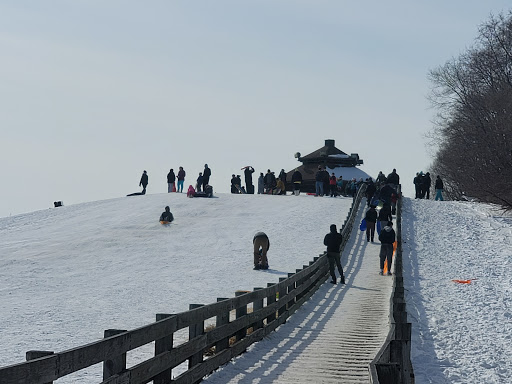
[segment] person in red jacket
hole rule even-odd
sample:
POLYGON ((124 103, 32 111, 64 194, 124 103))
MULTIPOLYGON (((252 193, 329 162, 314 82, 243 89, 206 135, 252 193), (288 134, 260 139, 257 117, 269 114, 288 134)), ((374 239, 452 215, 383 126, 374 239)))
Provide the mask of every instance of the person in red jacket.
POLYGON ((337 179, 334 173, 334 171, 329 178, 330 196, 332 197, 336 197, 337 183, 337 179))

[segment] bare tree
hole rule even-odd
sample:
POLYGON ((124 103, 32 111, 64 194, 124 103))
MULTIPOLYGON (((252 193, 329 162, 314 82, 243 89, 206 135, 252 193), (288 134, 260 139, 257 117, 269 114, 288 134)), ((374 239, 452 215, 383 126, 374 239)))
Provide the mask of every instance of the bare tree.
POLYGON ((433 173, 442 174, 452 198, 473 197, 485 202, 500 204, 507 209, 512 209, 512 11, 506 16, 491 17, 489 21, 480 27, 475 46, 458 57, 449 61, 444 65, 430 72, 429 77, 432 84, 431 102, 438 111, 437 124, 432 134, 438 148, 432 168, 433 173))

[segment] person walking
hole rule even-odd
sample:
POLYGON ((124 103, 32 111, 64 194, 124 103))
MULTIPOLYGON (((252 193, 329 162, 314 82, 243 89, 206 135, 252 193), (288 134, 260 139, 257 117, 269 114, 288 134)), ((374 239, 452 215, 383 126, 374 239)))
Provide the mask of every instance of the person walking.
POLYGON ((170 207, 166 205, 165 210, 161 215, 159 220, 164 224, 171 223, 174 219, 172 214, 170 211, 170 207))
POLYGON ((397 188, 400 183, 399 182, 400 178, 398 174, 396 173, 396 169, 392 169, 394 170, 387 176, 386 183, 395 185, 394 186, 394 189, 398 189, 397 188))
POLYGON ((435 197, 435 201, 439 201, 437 200, 444 201, 442 193, 444 188, 444 185, 442 180, 439 175, 436 177, 435 186, 436 193, 435 197))
MULTIPOLYGON (((205 191, 207 185, 209 185, 209 181, 211 176, 211 170, 208 166, 208 164, 205 164, 204 166, 203 177, 202 181, 203 191, 205 191)), ((199 192, 200 190, 200 185, 199 187, 199 192)))
POLYGON ((167 175, 168 191, 168 193, 171 193, 173 191, 175 183, 176 177, 172 168, 170 171, 167 175))
POLYGON ((183 193, 183 187, 186 174, 186 173, 181 165, 179 168, 179 171, 177 177, 178 181, 177 186, 177 192, 183 193))
POLYGON ((367 182, 366 196, 367 200, 367 206, 370 207, 372 201, 377 189, 375 185, 375 184, 371 178, 369 178, 367 182))
POLYGON ((366 232, 367 242, 374 242, 374 238, 375 230, 378 214, 376 210, 376 206, 372 204, 371 204, 369 209, 368 210, 365 215, 365 219, 367 227, 366 232))
POLYGON ((300 193, 300 189, 302 181, 302 176, 301 172, 300 172, 297 167, 292 175, 292 180, 294 191, 294 195, 298 196, 300 193))
POLYGON ((345 285, 345 279, 340 259, 341 255, 340 252, 340 248, 342 241, 342 234, 337 232, 336 224, 331 224, 330 228, 330 232, 324 237, 324 243, 327 247, 327 256, 329 264, 329 268, 330 274, 332 278, 331 283, 336 285, 336 277, 334 265, 336 264, 338 270, 340 275, 340 283, 345 285))
POLYGON ((140 184, 138 185, 143 187, 142 194, 144 195, 146 192, 146 188, 148 184, 148 176, 146 170, 144 170, 139 183, 140 184))
POLYGON ((258 270, 261 269, 266 270, 269 268, 267 254, 270 244, 268 236, 263 232, 257 232, 254 236, 253 240, 254 254, 254 270, 258 270))
POLYGON ((381 232, 385 225, 386 226, 389 221, 392 221, 392 212, 391 205, 388 203, 384 203, 383 207, 379 210, 378 215, 378 220, 380 223, 381 232))
POLYGON ((421 178, 419 172, 417 172, 416 175, 413 180, 413 183, 415 187, 415 199, 416 199, 420 198, 421 192, 421 178))
POLYGON ((381 247, 379 256, 380 258, 380 270, 379 274, 383 276, 384 264, 387 259, 387 275, 392 275, 391 270, 392 259, 393 251, 393 245, 396 239, 396 234, 392 227, 393 225, 392 221, 389 221, 385 227, 381 231, 379 236, 379 240, 381 243, 381 247))

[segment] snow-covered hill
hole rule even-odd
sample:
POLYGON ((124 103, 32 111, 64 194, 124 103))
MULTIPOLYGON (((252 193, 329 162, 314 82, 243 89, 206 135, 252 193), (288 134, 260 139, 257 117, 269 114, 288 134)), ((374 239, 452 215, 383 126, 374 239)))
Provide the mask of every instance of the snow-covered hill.
MULTIPOLYGON (((307 263, 324 250, 323 238, 332 222, 341 227, 352 201, 348 198, 317 198, 310 196, 272 196, 219 194, 213 199, 188 199, 182 194, 157 194, 79 204, 0 219, 0 343, 0 366, 23 361, 25 352, 31 349, 60 351, 100 339, 105 328, 131 329, 154 321, 156 312, 170 313, 188 310, 188 303, 211 303, 218 297, 231 297, 237 289, 249 290, 275 281, 307 263), (252 271, 252 236, 261 229, 270 236, 269 260, 271 271, 252 271), (169 205, 177 221, 168 227, 158 224, 158 218, 165 205, 169 205)), ((409 319, 413 324, 412 356, 417 383, 512 383, 512 218, 501 215, 490 206, 473 203, 441 202, 404 199, 403 222, 404 257, 404 279, 408 304, 409 319), (452 279, 477 279, 468 284, 454 283, 452 279)), ((90 383, 92 375, 101 375, 101 367, 95 367, 58 381, 64 383, 90 383)), ((153 353, 149 347, 128 355, 128 365, 153 353)), ((359 241, 365 241, 364 234, 357 232, 359 241)))

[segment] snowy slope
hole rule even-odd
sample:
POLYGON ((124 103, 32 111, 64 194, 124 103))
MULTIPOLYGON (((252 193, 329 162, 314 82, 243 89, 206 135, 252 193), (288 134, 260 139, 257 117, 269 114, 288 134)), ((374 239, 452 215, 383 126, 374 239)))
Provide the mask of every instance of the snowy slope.
POLYGON ((512 383, 512 217, 504 217, 495 209, 489 206, 475 203, 441 202, 405 199, 403 208, 404 278, 409 319, 413 324, 412 358, 417 384, 426 383, 512 383), (460 280, 477 279, 468 284, 454 283, 454 279, 460 280))
MULTIPOLYGON (((157 313, 173 313, 187 310, 190 303, 212 303, 219 297, 232 297, 237 289, 251 290, 255 287, 264 287, 302 266, 324 251, 323 238, 332 222, 341 227, 352 202, 350 198, 316 198, 312 196, 283 196, 218 194, 216 198, 188 198, 183 194, 174 193, 129 197, 69 206, 0 219, 0 282, 1 334, 0 366, 24 361, 26 350, 35 349, 61 351, 102 338, 105 328, 131 329, 153 322, 157 313), (270 237, 269 271, 253 271, 252 238, 261 229, 270 237), (169 205, 176 220, 168 227, 160 225, 158 219, 165 205, 169 205)), ((79 382, 79 376, 69 382, 79 382)))

